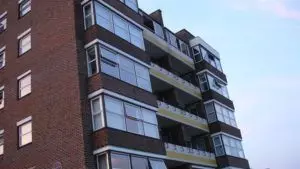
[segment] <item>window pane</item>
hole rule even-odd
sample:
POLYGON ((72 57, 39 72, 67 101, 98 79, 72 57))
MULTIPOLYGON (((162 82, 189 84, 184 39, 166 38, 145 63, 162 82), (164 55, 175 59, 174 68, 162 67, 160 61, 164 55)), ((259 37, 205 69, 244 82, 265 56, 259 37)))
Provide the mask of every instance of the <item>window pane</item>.
POLYGON ((87 52, 88 58, 88 74, 90 75, 94 74, 98 72, 97 65, 98 64, 97 61, 95 49, 95 46, 91 46, 93 47, 88 48, 87 52))
POLYGON ((137 81, 136 80, 134 64, 134 62, 124 57, 120 57, 119 60, 120 58, 120 72, 121 80, 122 80, 133 85, 136 85, 137 81))
POLYGON ((85 24, 86 28, 90 27, 92 24, 92 9, 91 4, 89 4, 84 7, 85 20, 85 24))
POLYGON ((148 123, 144 123, 144 125, 145 135, 151 137, 155 138, 159 138, 158 129, 156 125, 153 125, 148 123))
POLYGON ((101 114, 95 114, 97 115, 93 115, 94 125, 94 130, 97 130, 103 127, 101 114))
POLYGON ((119 74, 119 69, 118 65, 107 60, 103 59, 101 59, 101 72, 105 73, 109 75, 119 79, 120 75, 119 74))
POLYGON ((152 169, 167 169, 167 168, 163 160, 154 160, 150 159, 150 164, 152 169))
POLYGON ((150 79, 149 74, 149 69, 146 67, 139 64, 135 64, 135 67, 136 75, 145 79, 150 79))
POLYGON ((111 156, 112 169, 131 169, 130 164, 130 160, 128 155, 124 155, 112 153, 111 156))
POLYGON ((21 141, 20 146, 25 145, 32 142, 32 133, 27 133, 29 134, 26 134, 22 136, 21 137, 21 141))
POLYGON ((132 164, 132 169, 149 169, 148 162, 148 160, 144 158, 134 157, 131 158, 132 164))
POLYGON ((116 99, 114 99, 108 96, 105 96, 105 107, 106 111, 112 112, 115 113, 122 115, 124 115, 123 103, 120 101, 116 99))
POLYGON ((116 53, 103 47, 100 47, 100 50, 101 56, 113 62, 117 63, 120 61, 118 60, 119 58, 116 53))
POLYGON ((126 130, 125 123, 125 121, 124 116, 113 113, 107 112, 106 111, 107 119, 108 126, 116 129, 122 130, 126 130))
POLYGON ((149 80, 144 79, 140 77, 137 77, 137 81, 138 87, 139 87, 146 90, 151 92, 152 90, 151 84, 149 80))
POLYGON ((20 5, 20 16, 23 16, 28 13, 31 9, 31 0, 24 0, 20 5))
POLYGON ((29 34, 27 35, 21 39, 20 38, 19 45, 20 50, 19 48, 19 54, 23 54, 29 50, 31 49, 31 35, 29 34))
POLYGON ((140 107, 136 106, 131 104, 125 103, 125 109, 126 115, 131 116, 129 117, 133 117, 139 119, 140 119, 142 118, 141 113, 140 107))
POLYGON ((113 16, 114 26, 115 34, 128 41, 130 41, 129 35, 129 31, 128 24, 124 19, 119 16, 115 14, 113 16))
POLYGON ((100 103, 100 99, 98 98, 93 100, 92 101, 92 110, 93 114, 100 113, 101 111, 100 103))
POLYGON ((136 0, 125 0, 125 4, 129 7, 135 11, 138 11, 138 8, 136 0))
POLYGON ((96 23, 101 26, 108 30, 113 31, 112 16, 112 12, 106 8, 102 5, 98 3, 95 3, 96 19, 96 23))
POLYGON ((157 124, 157 117, 155 112, 153 111, 151 111, 147 109, 142 109, 143 119, 144 121, 152 124, 157 124))
POLYGON ((20 130, 20 134, 23 135, 24 135, 31 132, 32 130, 32 123, 30 122, 31 123, 27 123, 21 126, 20 130))
POLYGON ((154 26, 155 34, 164 39, 165 39, 162 26, 155 22, 153 22, 154 26))
POLYGON ((214 136, 216 137, 213 137, 213 141, 215 146, 222 145, 221 140, 222 139, 218 136, 214 136))
POLYGON ((107 155, 106 154, 104 155, 98 156, 98 166, 99 164, 98 169, 107 169, 107 155))
POLYGON ((144 135, 144 131, 142 122, 140 121, 135 120, 128 118, 126 118, 127 131, 130 132, 138 134, 144 135))

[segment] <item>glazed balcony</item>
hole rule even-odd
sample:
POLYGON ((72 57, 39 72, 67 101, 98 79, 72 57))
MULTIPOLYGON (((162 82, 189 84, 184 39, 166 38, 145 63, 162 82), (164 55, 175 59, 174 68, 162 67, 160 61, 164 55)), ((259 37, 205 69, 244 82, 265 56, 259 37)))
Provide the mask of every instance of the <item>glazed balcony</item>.
MULTIPOLYGON (((199 88, 188 82, 184 80, 178 76, 153 63, 151 63, 150 74, 158 79, 168 84, 167 86, 166 84, 156 81, 158 80, 153 80, 153 81, 152 85, 154 89, 162 90, 160 89, 164 88, 168 88, 168 86, 172 86, 186 93, 194 98, 198 99, 202 99, 201 93, 199 88)), ((186 98, 192 101, 192 99, 189 99, 189 96, 185 96, 188 97, 186 98)))
POLYGON ((208 124, 206 120, 200 117, 183 110, 180 109, 166 103, 159 101, 157 101, 158 105, 158 113, 159 115, 169 119, 171 119, 180 123, 182 123, 188 126, 190 126, 201 130, 207 132, 209 132, 208 124))
POLYGON ((216 159, 214 154, 209 152, 202 151, 186 147, 176 145, 168 143, 165 143, 165 147, 167 156, 168 159, 172 160, 185 162, 194 164, 208 166, 213 167, 217 167, 216 159))
POLYGON ((143 31, 144 39, 147 41, 145 42, 146 48, 146 52, 150 54, 152 58, 153 57, 157 59, 157 58, 162 57, 166 55, 170 56, 170 57, 172 61, 172 65, 180 71, 186 72, 190 71, 195 70, 195 67, 194 62, 192 58, 181 51, 177 48, 173 46, 164 39, 160 37, 153 32, 148 29, 145 28, 143 31))

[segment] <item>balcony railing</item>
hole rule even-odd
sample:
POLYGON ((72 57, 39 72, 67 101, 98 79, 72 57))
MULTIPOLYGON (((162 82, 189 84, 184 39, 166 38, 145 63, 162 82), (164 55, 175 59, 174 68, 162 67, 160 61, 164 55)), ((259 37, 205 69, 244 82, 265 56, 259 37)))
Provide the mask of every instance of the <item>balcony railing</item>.
POLYGON ((172 144, 168 143, 165 143, 165 148, 167 152, 167 157, 172 159, 174 160, 188 162, 196 164, 211 166, 215 167, 217 166, 215 156, 213 153, 203 151, 190 148, 172 144))
POLYGON ((182 123, 205 131, 209 131, 208 126, 207 120, 195 115, 188 112, 175 107, 166 103, 159 101, 157 101, 158 105, 158 114, 165 117, 182 123))
POLYGON ((185 91, 190 94, 200 99, 202 99, 200 89, 192 84, 188 82, 174 74, 164 69, 153 63, 151 63, 151 66, 150 73, 154 76, 170 84, 171 85, 180 89, 183 91, 185 91))
POLYGON ((143 32, 144 36, 144 38, 153 44, 154 44, 161 48, 164 52, 168 53, 172 56, 179 60, 180 60, 187 65, 193 69, 195 69, 195 67, 193 59, 185 54, 181 51, 167 42, 167 40, 163 39, 157 35, 153 32, 145 28, 143 32))

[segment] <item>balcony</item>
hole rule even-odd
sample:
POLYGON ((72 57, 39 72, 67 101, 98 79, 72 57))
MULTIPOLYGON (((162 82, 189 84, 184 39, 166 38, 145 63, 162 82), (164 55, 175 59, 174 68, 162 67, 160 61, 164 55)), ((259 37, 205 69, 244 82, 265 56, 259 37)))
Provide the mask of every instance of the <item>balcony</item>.
MULTIPOLYGON (((172 86, 181 90, 197 98, 198 99, 202 99, 201 93, 199 88, 190 83, 186 81, 174 74, 164 69, 153 63, 151 63, 150 74, 158 79, 167 83, 172 86)), ((159 87, 163 87, 162 84, 158 84, 158 83, 156 84, 159 87)), ((155 81, 153 85, 156 83, 155 81)), ((154 86, 154 88, 155 90, 155 86, 154 86)))
POLYGON ((215 156, 213 153, 207 152, 202 151, 186 147, 176 145, 168 143, 165 143, 165 147, 167 156, 167 159, 178 161, 180 161, 194 164, 201 165, 209 166, 213 167, 217 167, 215 156))
POLYGON ((145 28, 143 32, 144 36, 144 37, 149 43, 146 42, 146 51, 150 53, 152 57, 158 56, 158 55, 162 56, 167 54, 171 56, 171 58, 175 58, 173 60, 174 66, 175 66, 182 69, 186 71, 195 70, 195 67, 194 62, 192 58, 185 54, 175 47, 170 44, 165 40, 163 38, 159 37, 153 32, 145 28))
POLYGON ((160 101, 157 101, 158 105, 158 113, 159 115, 164 117, 184 124, 190 126, 204 131, 209 132, 209 130, 208 125, 206 120, 190 113, 186 111, 179 109, 173 106, 172 106, 160 101))

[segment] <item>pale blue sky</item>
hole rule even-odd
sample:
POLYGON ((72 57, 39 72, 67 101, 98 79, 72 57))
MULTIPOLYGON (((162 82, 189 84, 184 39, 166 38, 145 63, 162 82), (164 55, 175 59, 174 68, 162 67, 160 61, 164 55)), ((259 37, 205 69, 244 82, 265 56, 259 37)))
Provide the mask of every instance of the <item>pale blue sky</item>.
POLYGON ((228 86, 231 99, 234 101, 236 109, 236 117, 243 134, 243 143, 246 156, 249 160, 250 164, 253 169, 295 169, 300 168, 300 91, 300 0, 178 0, 139 0, 140 8, 149 13, 157 9, 162 9, 165 24, 168 28, 175 32, 183 28, 185 28, 195 35, 198 35, 220 52, 222 65, 225 73, 228 79, 228 86))

